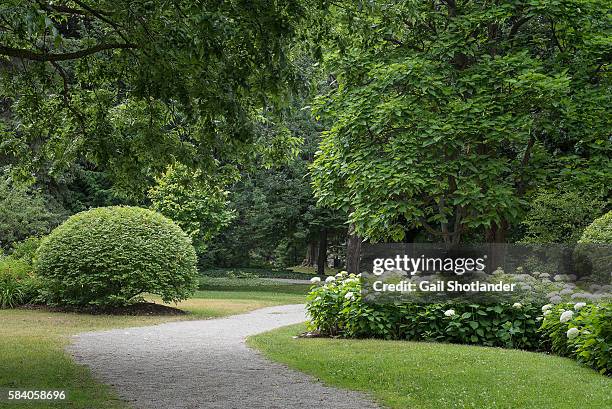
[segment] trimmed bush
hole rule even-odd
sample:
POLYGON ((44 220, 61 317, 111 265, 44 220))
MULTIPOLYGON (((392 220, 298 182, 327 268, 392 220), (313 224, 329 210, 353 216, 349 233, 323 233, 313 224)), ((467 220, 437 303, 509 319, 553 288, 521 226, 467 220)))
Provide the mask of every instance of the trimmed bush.
POLYGON ((580 275, 591 275, 593 279, 599 283, 607 284, 611 282, 611 276, 610 269, 612 265, 612 256, 610 249, 612 242, 612 210, 606 214, 594 220, 584 231, 575 249, 575 257, 579 264, 578 268, 580 275))
POLYGON ((32 271, 31 265, 25 261, 9 256, 0 260, 0 308, 12 308, 32 302, 36 299, 39 294, 39 281, 32 271))
POLYGON ((113 207, 98 208, 76 214, 54 230, 42 242, 36 253, 35 266, 39 274, 45 281, 47 299, 51 304, 84 306, 88 305, 117 306, 140 300, 143 293, 157 294, 166 302, 177 302, 187 298, 197 288, 196 254, 188 236, 171 220, 156 212, 138 207, 113 207))
POLYGON ((593 221, 584 231, 578 243, 591 244, 612 244, 612 211, 609 212, 593 221))

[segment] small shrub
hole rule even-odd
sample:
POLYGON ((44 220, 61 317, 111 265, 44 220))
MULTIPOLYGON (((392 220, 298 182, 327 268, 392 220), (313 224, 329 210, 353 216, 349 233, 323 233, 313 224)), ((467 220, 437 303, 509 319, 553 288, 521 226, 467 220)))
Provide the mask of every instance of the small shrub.
POLYGON ((577 303, 552 306, 546 311, 540 331, 542 335, 542 344, 544 348, 562 356, 573 358, 595 369, 604 374, 612 375, 612 304, 591 304, 577 303))
POLYGON ((39 294, 39 281, 32 271, 31 265, 25 261, 11 257, 5 257, 0 262, 0 308, 13 308, 20 305, 29 303, 35 300, 39 294))
POLYGON ((176 302, 187 298, 197 287, 196 257, 194 249, 189 238, 174 222, 158 213, 137 207, 103 207, 76 214, 53 231, 41 244, 36 254, 36 269, 45 282, 47 299, 54 304, 85 306, 90 305, 110 306, 123 305, 139 300, 139 296, 144 293, 158 294, 166 302, 176 302))
POLYGON ((575 249, 574 255, 579 264, 581 275, 591 275, 598 283, 609 284, 612 277, 610 272, 612 264, 612 254, 610 250, 612 243, 612 210, 606 214, 594 220, 584 231, 575 249))
POLYGON ((593 244, 612 244, 612 211, 609 212, 593 221, 584 231, 578 243, 593 244))

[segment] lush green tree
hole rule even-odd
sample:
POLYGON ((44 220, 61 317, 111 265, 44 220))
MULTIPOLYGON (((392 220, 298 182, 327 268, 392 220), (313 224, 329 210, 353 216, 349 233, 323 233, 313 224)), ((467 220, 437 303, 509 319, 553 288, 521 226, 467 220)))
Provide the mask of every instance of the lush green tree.
POLYGON ((152 204, 152 208, 173 220, 191 237, 196 251, 200 254, 204 252, 208 243, 222 228, 227 226, 235 214, 228 209, 227 192, 216 182, 204 176, 200 170, 191 171, 184 165, 178 163, 169 167, 163 175, 157 179, 157 184, 149 190, 148 196, 152 204))
POLYGON ((611 142, 610 137, 612 103, 609 70, 611 43, 608 2, 600 0, 471 1, 453 0, 398 0, 385 2, 337 1, 322 19, 328 23, 326 30, 317 31, 333 89, 319 99, 316 113, 333 124, 324 135, 312 170, 314 190, 321 203, 349 211, 357 233, 374 240, 403 240, 408 229, 425 229, 432 239, 455 243, 467 234, 486 232, 486 240, 503 241, 509 225, 518 223, 527 204, 525 196, 536 186, 572 180, 604 190, 612 186, 611 142))
POLYGON ((286 49, 303 14, 301 3, 296 0, 277 2, 265 0, 235 1, 144 1, 78 0, 58 1, 6 0, 0 6, 0 98, 1 162, 13 165, 14 174, 27 178, 44 174, 58 178, 77 161, 88 161, 112 178, 114 187, 141 199, 156 177, 178 158, 188 166, 215 172, 221 167, 239 162, 246 153, 253 154, 253 142, 262 142, 259 150, 272 156, 295 143, 273 119, 275 110, 285 98, 293 73, 286 49), (269 132, 260 135, 265 141, 254 138, 255 131, 263 119, 269 132))
POLYGON ((37 190, 28 188, 17 184, 11 183, 6 177, 0 177, 0 254, 2 249, 9 249, 13 243, 21 241, 31 236, 40 236, 48 233, 55 226, 60 223, 64 215, 61 213, 56 213, 48 207, 46 197, 37 190))
POLYGON ((239 181, 230 187, 230 201, 237 218, 211 243, 205 263, 223 266, 253 266, 272 265, 283 267, 299 264, 305 260, 309 266, 319 265, 323 268, 326 261, 327 249, 338 245, 344 241, 346 232, 346 213, 317 207, 310 184, 308 165, 312 162, 319 140, 321 125, 311 117, 307 109, 301 109, 305 96, 287 114, 284 121, 292 136, 303 141, 299 155, 281 165, 269 167, 261 166, 244 170, 239 181))

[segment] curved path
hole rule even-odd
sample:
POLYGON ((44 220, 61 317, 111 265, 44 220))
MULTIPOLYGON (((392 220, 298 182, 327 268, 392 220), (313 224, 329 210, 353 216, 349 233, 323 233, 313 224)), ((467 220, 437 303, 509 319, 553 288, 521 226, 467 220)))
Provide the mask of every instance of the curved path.
POLYGON ((217 408, 221 409, 244 408, 352 408, 368 409, 378 407, 360 393, 327 387, 308 376, 267 360, 256 352, 246 347, 244 340, 248 336, 306 320, 303 305, 286 305, 261 309, 248 313, 220 319, 174 322, 154 326, 85 333, 75 336, 75 341, 68 349, 77 361, 90 367, 97 378, 115 388, 119 395, 135 408, 217 408))

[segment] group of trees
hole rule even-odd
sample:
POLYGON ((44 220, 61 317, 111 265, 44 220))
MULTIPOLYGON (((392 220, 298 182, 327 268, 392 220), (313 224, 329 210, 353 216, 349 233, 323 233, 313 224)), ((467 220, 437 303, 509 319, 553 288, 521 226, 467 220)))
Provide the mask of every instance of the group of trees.
POLYGON ((612 50, 607 0, 525 0, 499 1, 447 0, 365 0, 215 1, 5 0, 0 6, 0 186, 1 246, 47 231, 70 214, 92 207, 119 204, 145 205, 172 217, 193 238, 203 266, 316 264, 321 271, 330 253, 353 269, 361 241, 574 241, 587 223, 608 209, 612 180, 612 104, 609 66, 612 50), (19 230, 2 221, 14 218, 13 209, 28 209, 31 218, 19 230))

